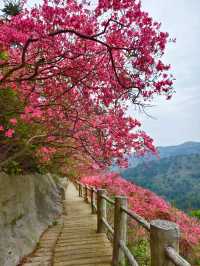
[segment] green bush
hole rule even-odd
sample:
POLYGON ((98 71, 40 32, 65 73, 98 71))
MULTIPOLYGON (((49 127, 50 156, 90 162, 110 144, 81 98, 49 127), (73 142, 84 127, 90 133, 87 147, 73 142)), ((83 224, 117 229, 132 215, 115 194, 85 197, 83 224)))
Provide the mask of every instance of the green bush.
POLYGON ((200 219, 200 210, 192 210, 194 211, 190 211, 189 214, 190 216, 195 217, 199 219, 200 219))

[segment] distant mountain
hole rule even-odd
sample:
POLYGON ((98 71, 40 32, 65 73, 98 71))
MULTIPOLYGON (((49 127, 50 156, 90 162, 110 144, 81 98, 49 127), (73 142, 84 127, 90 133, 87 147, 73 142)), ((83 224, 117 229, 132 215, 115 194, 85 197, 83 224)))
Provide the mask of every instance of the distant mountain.
MULTIPOLYGON (((175 146, 157 147, 160 159, 168 157, 171 157, 179 155, 183 155, 200 154, 200 142, 185 142, 185 143, 178 145, 175 146)), ((140 163, 147 161, 155 160, 159 159, 157 157, 152 155, 153 154, 148 154, 145 156, 141 158, 136 157, 134 154, 129 157, 129 167, 133 167, 140 163)))
MULTIPOLYGON (((185 155, 200 154, 200 142, 194 142, 190 141, 192 142, 186 142, 182 144, 179 145, 169 146, 162 147, 162 146, 157 147, 158 152, 158 156, 153 155, 150 153, 147 154, 143 157, 139 157, 134 154, 134 153, 128 157, 128 160, 129 164, 128 168, 132 168, 137 166, 137 165, 145 162, 149 162, 155 160, 157 161, 160 157, 160 159, 169 157, 173 157, 179 155, 185 155)), ((110 171, 114 171, 116 172, 123 173, 124 169, 123 168, 119 168, 114 162, 113 164, 110 168, 110 171)))
POLYGON ((177 207, 186 211, 193 209, 200 209, 200 143, 189 142, 181 145, 168 147, 159 147, 161 160, 144 161, 143 163, 139 163, 136 167, 129 168, 121 172, 121 175, 125 178, 141 186, 149 189, 153 191, 164 198, 169 201, 177 207))
POLYGON ((185 155, 196 154, 200 154, 200 142, 186 142, 184 143, 179 145, 173 146, 162 147, 158 147, 159 153, 161 158, 170 157, 170 156, 185 155))

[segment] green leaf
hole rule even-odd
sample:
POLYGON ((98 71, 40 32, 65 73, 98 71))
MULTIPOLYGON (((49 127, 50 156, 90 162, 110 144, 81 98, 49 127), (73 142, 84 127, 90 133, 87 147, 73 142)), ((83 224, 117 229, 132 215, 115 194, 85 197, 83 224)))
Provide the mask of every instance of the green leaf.
POLYGON ((0 59, 4 61, 7 61, 9 58, 8 52, 6 51, 1 51, 0 54, 0 59))

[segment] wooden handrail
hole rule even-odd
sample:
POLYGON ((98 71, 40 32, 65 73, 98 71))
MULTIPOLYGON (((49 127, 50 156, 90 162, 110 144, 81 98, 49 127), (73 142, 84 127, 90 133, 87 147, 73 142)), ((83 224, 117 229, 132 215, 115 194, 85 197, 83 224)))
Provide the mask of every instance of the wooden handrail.
POLYGON ((191 264, 189 263, 177 253, 175 249, 171 247, 167 247, 165 248, 166 254, 171 261, 177 266, 191 266, 191 264))
POLYGON ((136 221, 141 225, 147 230, 150 231, 150 223, 145 220, 145 219, 134 212, 130 210, 123 207, 121 207, 122 212, 123 211, 136 221))
POLYGON ((102 221, 108 230, 113 236, 114 234, 114 230, 110 224, 109 224, 105 218, 102 218, 102 221))
POLYGON ((121 239, 119 242, 120 247, 123 251, 125 255, 128 260, 130 265, 133 266, 139 266, 137 262, 132 254, 126 245, 121 239))
POLYGON ((126 244, 127 232, 127 215, 133 219, 150 232, 151 261, 151 266, 155 266, 162 265, 169 266, 173 265, 180 266, 190 266, 192 265, 179 255, 179 240, 180 234, 178 225, 172 222, 163 220, 156 220, 149 222, 139 215, 132 211, 127 208, 127 201, 126 197, 115 197, 115 200, 108 197, 105 189, 96 189, 93 187, 85 185, 80 182, 76 182, 80 197, 84 197, 84 199, 89 203, 87 191, 90 191, 91 198, 90 203, 91 203, 92 213, 97 213, 97 221, 98 219, 97 232, 100 233, 108 231, 113 235, 113 257, 112 266, 119 266, 125 264, 125 257, 127 258, 131 266, 138 266, 137 262, 132 254, 126 244), (115 215, 114 224, 114 230, 108 222, 106 216, 106 202, 115 205, 114 217, 115 215), (95 202, 94 195, 97 195, 97 207, 95 202), (85 194, 83 195, 83 188, 85 188, 85 194))
POLYGON ((115 204, 115 201, 105 195, 101 196, 108 202, 113 205, 115 204))

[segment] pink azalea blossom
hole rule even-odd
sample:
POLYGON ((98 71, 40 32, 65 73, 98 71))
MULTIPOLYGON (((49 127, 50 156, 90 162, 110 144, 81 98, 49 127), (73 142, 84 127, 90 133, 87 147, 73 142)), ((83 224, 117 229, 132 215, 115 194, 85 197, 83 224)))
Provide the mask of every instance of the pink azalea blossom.
POLYGON ((8 121, 13 125, 16 125, 17 123, 17 119, 16 118, 12 118, 8 121))
POLYGON ((9 138, 12 138, 15 131, 13 129, 9 129, 5 132, 5 136, 9 138))

